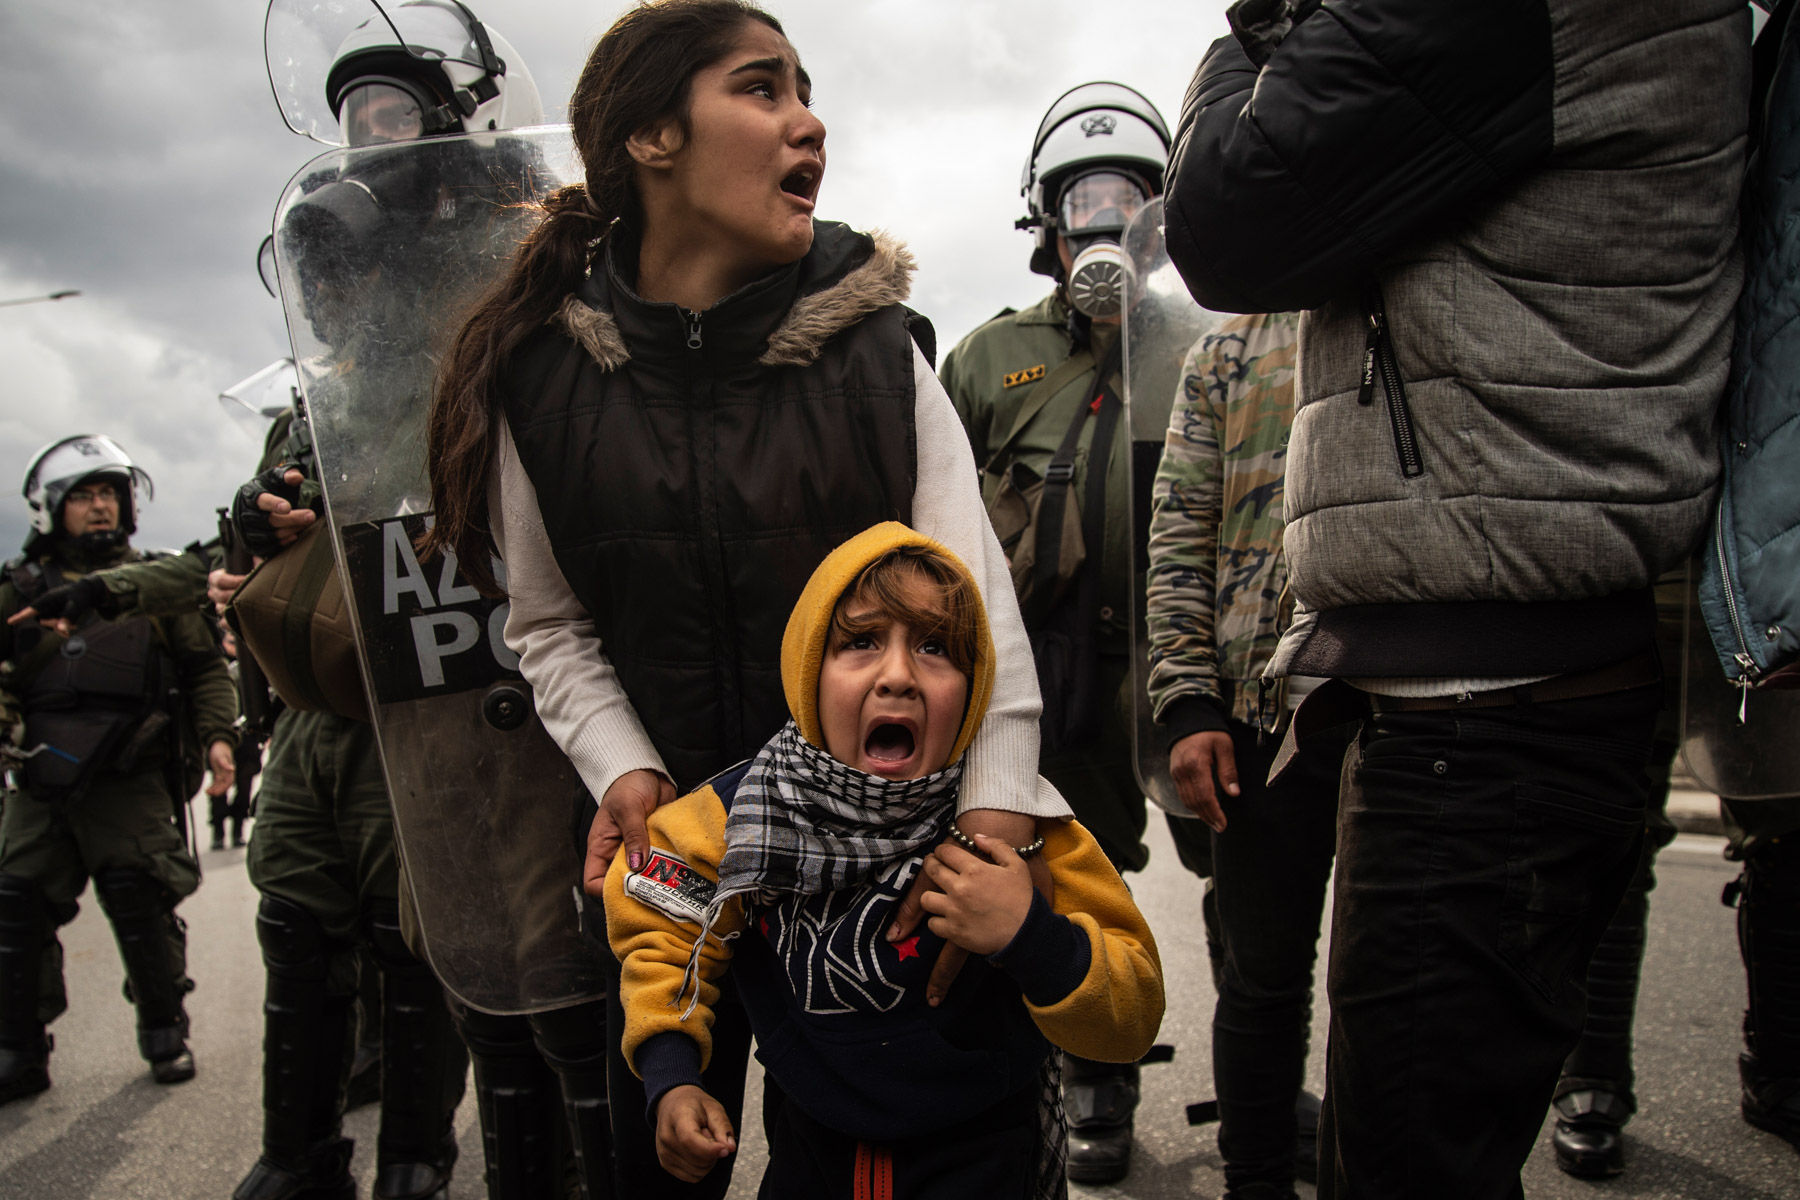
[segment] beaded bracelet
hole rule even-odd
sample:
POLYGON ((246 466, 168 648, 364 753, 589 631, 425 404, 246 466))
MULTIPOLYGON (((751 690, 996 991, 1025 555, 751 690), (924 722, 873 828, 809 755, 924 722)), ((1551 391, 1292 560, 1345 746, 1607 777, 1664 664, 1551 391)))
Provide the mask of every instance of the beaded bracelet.
MULTIPOLYGON (((981 853, 975 840, 960 829, 954 821, 948 827, 949 836, 960 846, 971 853, 981 853)), ((1014 852, 1022 859, 1029 859, 1042 851, 1045 845, 1045 838, 1041 835, 1025 847, 1014 848, 1014 852)))

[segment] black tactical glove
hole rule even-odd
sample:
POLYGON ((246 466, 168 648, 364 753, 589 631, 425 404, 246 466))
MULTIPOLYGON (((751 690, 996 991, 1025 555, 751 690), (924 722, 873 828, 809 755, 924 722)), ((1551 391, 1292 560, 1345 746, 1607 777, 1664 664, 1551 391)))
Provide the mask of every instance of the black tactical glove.
POLYGON ((285 480, 286 472, 295 469, 291 464, 281 464, 266 470, 241 486, 234 500, 231 516, 243 545, 254 556, 265 559, 273 557, 284 548, 269 519, 271 514, 261 510, 257 502, 260 495, 266 493, 275 495, 287 501, 294 511, 308 507, 319 510, 319 488, 306 480, 296 486, 285 480))
POLYGON ((40 621, 60 619, 77 622, 91 610, 109 619, 118 615, 119 605, 115 596, 101 579, 91 575, 48 590, 32 601, 31 605, 40 621))

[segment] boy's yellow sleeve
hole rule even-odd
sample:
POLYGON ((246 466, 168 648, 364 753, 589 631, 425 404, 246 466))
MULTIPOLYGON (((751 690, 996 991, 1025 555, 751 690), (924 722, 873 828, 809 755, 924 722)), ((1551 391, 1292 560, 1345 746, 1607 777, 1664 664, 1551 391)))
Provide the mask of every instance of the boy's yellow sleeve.
POLYGON ((743 928, 743 908, 736 900, 727 904, 714 925, 699 960, 699 1002, 685 1021, 680 1018, 694 992, 680 993, 684 974, 701 927, 703 912, 715 889, 724 845, 725 809, 709 785, 653 812, 647 824, 652 850, 639 872, 629 871, 624 852, 616 855, 606 878, 604 904, 609 942, 622 967, 621 1000, 625 1018, 622 1046, 627 1062, 642 1077, 635 1058, 638 1047, 657 1034, 676 1032, 691 1038, 699 1050, 702 1070, 710 1062, 715 1004, 731 952, 723 938, 743 928))
POLYGON ((1026 1005, 1039 1029, 1055 1046, 1081 1057, 1110 1062, 1134 1062, 1151 1048, 1164 1014, 1165 998, 1160 957, 1150 929, 1122 880, 1091 835, 1078 821, 1039 823, 1045 839, 1044 854, 1056 887, 1051 909, 1067 917, 1087 937, 1091 951, 1088 970, 1080 985, 1062 1000, 1049 1006, 1026 1005))

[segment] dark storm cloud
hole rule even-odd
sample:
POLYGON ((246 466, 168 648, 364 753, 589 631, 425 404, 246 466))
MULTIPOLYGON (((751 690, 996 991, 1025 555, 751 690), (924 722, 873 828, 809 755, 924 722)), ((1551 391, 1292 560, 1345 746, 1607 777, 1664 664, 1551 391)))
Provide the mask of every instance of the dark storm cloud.
MULTIPOLYGON (((9 367, 0 391, 0 486, 10 495, 36 447, 80 429, 112 433, 156 475, 157 501, 146 511, 144 542, 178 545, 201 534, 255 459, 255 446, 220 415, 215 393, 288 351, 281 313, 255 278, 254 257, 284 183, 321 148, 286 131, 270 94, 262 59, 263 4, 256 0, 164 0, 158 3, 5 0, 0 66, 7 96, 0 118, 0 299, 74 286, 85 295, 59 304, 0 310, 0 355, 9 367)), ((913 302, 934 319, 945 347, 1002 306, 1032 303, 1050 284, 1025 270, 1030 238, 1013 231, 1019 168, 1042 110, 1063 89, 1089 79, 1114 78, 1140 86, 1174 120, 1183 86, 1209 40, 1223 31, 1222 0, 1094 4, 1052 0, 790 0, 773 4, 815 79, 819 110, 831 129, 821 216, 889 229, 911 245, 922 262, 913 302)), ((475 0, 474 6, 531 66, 550 121, 563 119, 568 92, 593 41, 626 5, 555 0, 475 0)), ((25 528, 22 504, 0 496, 0 557, 18 544, 25 528)))

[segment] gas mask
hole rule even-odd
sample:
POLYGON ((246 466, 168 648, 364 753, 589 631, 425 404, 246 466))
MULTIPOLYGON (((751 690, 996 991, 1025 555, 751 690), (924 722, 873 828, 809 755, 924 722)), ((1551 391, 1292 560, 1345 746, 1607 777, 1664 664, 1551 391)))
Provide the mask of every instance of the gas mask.
POLYGON ((1133 215, 1151 198, 1151 188, 1137 176, 1117 169, 1101 168, 1074 177, 1062 188, 1058 208, 1057 229, 1065 241, 1072 259, 1066 283, 1069 301, 1076 310, 1092 319, 1116 318, 1122 312, 1125 298, 1125 269, 1119 239, 1133 215))

